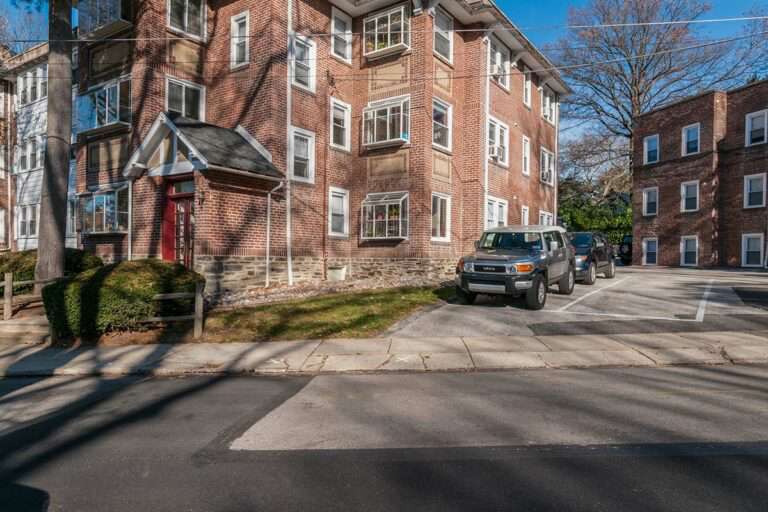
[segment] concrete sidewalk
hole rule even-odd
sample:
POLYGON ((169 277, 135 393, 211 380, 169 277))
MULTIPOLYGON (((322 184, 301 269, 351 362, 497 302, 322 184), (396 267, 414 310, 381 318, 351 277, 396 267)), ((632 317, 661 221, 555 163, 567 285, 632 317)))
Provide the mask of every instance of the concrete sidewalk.
POLYGON ((676 365, 715 365, 768 362, 768 332, 748 332, 667 333, 614 335, 525 336, 416 338, 337 339, 259 343, 148 345, 66 349, 19 345, 0 345, 0 376, 101 375, 119 375, 140 374, 173 376, 191 374, 320 374, 346 372, 387 372, 462 371, 537 368, 638 367, 676 365))

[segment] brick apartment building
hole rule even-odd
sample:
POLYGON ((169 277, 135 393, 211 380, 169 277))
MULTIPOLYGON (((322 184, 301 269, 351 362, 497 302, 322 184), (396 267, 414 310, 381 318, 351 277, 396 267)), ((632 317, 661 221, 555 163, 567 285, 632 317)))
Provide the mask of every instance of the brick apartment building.
POLYGON ((727 91, 712 91, 682 100, 640 116, 635 124, 633 161, 634 263, 646 265, 695 266, 764 267, 766 263, 766 230, 768 226, 768 212, 766 208, 766 174, 768 170, 768 79, 727 91))
POLYGON ((403 274, 439 278, 450 274, 459 256, 470 250, 485 226, 519 223, 553 223, 557 213, 558 100, 568 89, 550 64, 491 0, 394 1, 390 0, 80 0, 79 31, 73 184, 77 191, 77 243, 109 260, 150 257, 181 261, 206 275, 208 294, 227 294, 274 284, 318 281, 342 274, 348 279, 403 274))

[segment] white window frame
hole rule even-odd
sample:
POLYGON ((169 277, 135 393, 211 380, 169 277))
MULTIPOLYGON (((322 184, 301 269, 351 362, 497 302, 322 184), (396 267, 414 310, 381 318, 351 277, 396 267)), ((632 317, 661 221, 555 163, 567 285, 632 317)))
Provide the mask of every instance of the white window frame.
POLYGON ((496 83, 505 90, 510 91, 510 85, 511 50, 502 42, 498 38, 492 37, 489 44, 490 60, 491 69, 489 71, 489 79, 496 83))
POLYGON ((762 110, 746 114, 745 119, 745 147, 760 145, 768 143, 768 109, 762 110), (761 142, 751 143, 750 138, 751 127, 753 119, 758 117, 762 117, 764 121, 764 140, 761 142))
POLYGON ((647 136, 643 139, 643 161, 644 165, 654 164, 660 162, 660 138, 659 134, 655 134, 647 136), (649 141, 654 139, 656 140, 657 152, 656 159, 651 162, 648 158, 648 149, 649 141))
POLYGON ((307 37, 297 33, 293 39, 294 50, 291 62, 291 81, 292 85, 300 89, 313 93, 316 91, 317 59, 317 45, 313 38, 307 37), (296 81, 296 67, 297 63, 296 54, 296 45, 305 45, 308 49, 308 72, 309 84, 303 84, 296 81))
POLYGON ((700 184, 699 180, 692 180, 690 181, 682 182, 680 186, 680 196, 681 200, 680 207, 680 211, 683 213, 687 213, 696 212, 700 209, 701 203, 701 197, 700 184), (693 185, 694 183, 696 186, 696 209, 686 209, 685 205, 686 201, 686 197, 685 193, 687 185, 693 185))
POLYGON ((93 235, 115 233, 127 233, 131 206, 129 198, 128 186, 121 186, 110 190, 96 192, 80 195, 78 198, 78 209, 82 215, 78 216, 83 223, 82 228, 82 233, 93 235), (105 206, 107 196, 113 196, 115 216, 114 222, 111 226, 107 226, 106 219, 106 205, 102 214, 102 224, 103 230, 95 231, 96 221, 96 212, 95 203, 93 209, 90 229, 85 228, 85 215, 83 202, 91 200, 95 202, 97 197, 105 197, 105 206), (125 194, 128 209, 121 212, 118 208, 119 201, 118 194, 125 194), (120 229, 120 219, 122 213, 124 229, 120 229))
POLYGON ((659 187, 647 187, 642 190, 642 215, 652 217, 658 215, 659 209, 659 187), (654 191, 656 195, 656 211, 652 213, 649 213, 648 208, 648 195, 650 191, 654 191))
POLYGON ((452 106, 451 104, 437 98, 433 98, 432 127, 432 142, 433 146, 448 151, 452 151, 452 124, 453 120, 452 111, 452 106), (435 134, 434 127, 435 123, 434 118, 434 111, 436 107, 442 109, 446 112, 447 122, 448 138, 448 145, 445 146, 436 142, 434 135, 435 134))
POLYGON ((743 206, 745 209, 766 207, 766 193, 767 195, 766 186, 767 185, 766 178, 766 173, 757 173, 759 174, 744 175, 743 202, 743 206), (760 204, 754 205, 748 205, 749 197, 749 184, 751 180, 756 178, 762 179, 762 200, 760 204))
POLYGON ((539 209, 539 225, 554 226, 554 217, 553 213, 545 210, 539 209))
MULTIPOLYGON (((169 103, 170 96, 169 92, 171 82, 180 85, 184 88, 184 97, 186 94, 186 88, 192 88, 200 91, 200 103, 199 107, 200 113, 200 121, 205 123, 206 115, 206 87, 200 84, 170 76, 166 76, 165 97, 165 110, 170 112, 169 103)), ((186 101, 182 98, 182 105, 186 106, 186 101)), ((186 112, 181 113, 184 117, 188 117, 186 112)))
POLYGON ((508 200, 503 199, 488 195, 485 206, 485 221, 486 229, 489 229, 499 227, 503 227, 508 225, 508 200), (499 213, 500 207, 503 211, 503 224, 499 224, 499 213), (492 205, 493 216, 492 218, 488 216, 488 209, 489 205, 492 205), (491 221, 495 221, 493 225, 489 225, 491 221))
POLYGON ((741 266, 749 268, 762 268, 765 264, 765 238, 764 233, 742 233, 741 266), (760 264, 747 264, 747 249, 748 247, 747 243, 749 238, 760 238, 760 264))
POLYGON ((557 102, 558 104, 557 94, 548 87, 544 85, 541 89, 541 117, 547 122, 552 125, 555 125, 557 114, 557 102))
POLYGON ((410 48, 410 12, 408 6, 409 2, 391 8, 368 15, 363 21, 363 55, 367 58, 374 58, 410 48), (377 48, 378 44, 376 38, 376 33, 373 34, 374 40, 374 49, 370 50, 367 49, 368 31, 368 25, 371 20, 377 20, 385 16, 388 18, 387 25, 387 46, 381 48, 377 48), (401 23, 400 42, 392 44, 391 16, 399 11, 401 14, 401 23))
POLYGON ((451 238, 451 196, 447 194, 435 192, 432 192, 431 199, 431 228, 430 232, 431 236, 431 241, 440 242, 450 242, 451 238), (445 201, 445 212, 446 216, 445 223, 446 231, 445 236, 433 236, 435 219, 434 204, 435 198, 439 201, 445 201))
POLYGON ((348 238, 350 231, 349 226, 350 222, 349 195, 349 190, 332 186, 329 187, 328 204, 328 233, 330 237, 341 238, 348 238), (333 219, 332 202, 334 195, 343 197, 343 207, 344 223, 343 232, 335 232, 333 229, 333 219))
POLYGON ((33 239, 38 237, 39 231, 39 224, 40 204, 37 203, 19 205, 16 209, 16 239, 33 239), (29 227, 32 221, 31 217, 27 210, 32 208, 35 208, 34 223, 35 229, 33 234, 30 232, 29 227), (25 232, 22 236, 22 227, 23 223, 26 227, 25 232))
POLYGON ((701 152, 701 126, 698 122, 683 127, 681 131, 681 156, 688 156, 697 154, 701 152), (687 134, 688 130, 692 129, 695 128, 697 133, 697 151, 693 152, 688 152, 687 147, 687 134))
POLYGON ((291 128, 291 135, 289 143, 291 145, 289 153, 291 157, 289 163, 289 176, 292 181, 314 184, 315 180, 315 175, 316 153, 315 149, 316 135, 314 132, 293 126, 291 128), (297 134, 308 139, 308 177, 294 176, 294 163, 296 158, 294 141, 297 134))
POLYGON ((521 210, 521 224, 524 225, 529 225, 530 220, 529 218, 530 214, 530 210, 528 206, 526 205, 522 205, 521 210))
POLYGON ((353 22, 351 17, 334 6, 332 7, 331 26, 330 54, 334 57, 345 63, 352 64, 353 41, 353 22), (336 39, 340 39, 344 41, 345 45, 345 50, 348 55, 340 55, 335 52, 335 43, 336 39), (342 33, 337 31, 335 21, 337 18, 343 20, 350 29, 346 32, 342 33))
POLYGON ((93 126, 81 126, 82 120, 78 111, 77 128, 80 133, 114 125, 130 125, 133 115, 132 107, 133 103, 132 98, 132 84, 130 75, 126 75, 118 78, 101 83, 89 88, 87 92, 77 97, 77 101, 91 101, 91 106, 94 110, 93 126), (121 120, 121 85, 127 82, 128 88, 129 104, 128 121, 121 120), (106 110, 104 116, 105 120, 104 124, 98 124, 98 114, 95 110, 99 107, 95 96, 103 90, 106 98, 105 105, 106 110), (115 96, 117 103, 116 109, 117 119, 110 122, 107 118, 107 113, 109 110, 109 94, 108 90, 115 87, 115 96))
POLYGON ((247 10, 230 18, 230 69, 235 69, 246 66, 250 63, 250 46, 249 42, 250 30, 250 18, 249 11, 247 10), (237 61, 237 45, 242 42, 244 43, 244 59, 241 63, 237 61), (245 27, 245 36, 235 36, 237 28, 244 20, 245 27))
POLYGON ((405 144, 410 142, 410 95, 397 97, 391 98, 369 103, 363 111, 362 136, 362 146, 367 147, 379 147, 397 144, 405 144), (379 141, 375 141, 376 119, 376 110, 387 109, 387 139, 379 141), (391 110, 395 106, 400 106, 400 137, 394 138, 389 138, 390 127, 393 117, 391 110), (367 143, 366 132, 366 123, 368 115, 372 115, 372 119, 374 132, 373 141, 367 143))
POLYGON ((489 116, 488 121, 488 139, 487 143, 488 149, 488 153, 487 157, 490 161, 502 166, 507 167, 509 163, 509 140, 510 132, 509 127, 507 124, 492 116, 489 116), (496 158, 491 157, 490 150, 494 145, 497 149, 496 158), (504 143, 502 155, 497 151, 500 147, 499 141, 503 139, 503 145, 504 143), (503 138, 498 134, 503 128, 504 134, 503 138), (494 144, 491 144, 491 136, 492 132, 494 144))
POLYGON ((410 226, 409 215, 410 204, 409 192, 395 192, 373 193, 367 195, 361 206, 361 240, 408 240, 410 226), (398 231, 398 235, 390 237, 388 227, 385 223, 385 231, 384 236, 375 236, 375 215, 374 218, 374 235, 370 236, 365 236, 365 231, 366 219, 365 215, 366 207, 373 207, 375 212, 375 206, 386 206, 386 211, 388 215, 390 205, 399 205, 398 231), (403 222, 405 219, 405 232, 403 232, 403 222))
POLYGON ((555 153, 542 146, 540 149, 540 174, 539 178, 541 183, 550 186, 554 186, 556 170, 555 153), (544 179, 544 173, 545 169, 549 172, 550 177, 549 181, 544 179))
POLYGON ((532 78, 530 70, 526 70, 525 66, 522 62, 518 64, 518 68, 523 75, 523 104, 530 109, 532 105, 532 78))
POLYGON ((329 143, 331 147, 347 151, 351 150, 352 109, 351 105, 332 96, 330 100, 329 125, 329 143), (340 145, 334 142, 334 110, 336 106, 344 110, 344 143, 340 145))
POLYGON ((680 266, 693 267, 698 266, 699 258, 699 246, 698 235, 686 235, 680 237, 680 266), (696 259, 693 264, 685 263, 685 242, 689 240, 694 240, 696 244, 696 259))
POLYGON ((201 0, 201 34, 197 34, 187 31, 189 24, 188 16, 189 12, 189 0, 185 0, 184 24, 184 28, 180 28, 172 26, 171 21, 171 6, 172 0, 166 0, 166 23, 168 29, 174 32, 182 34, 192 39, 200 41, 205 41, 207 36, 207 0, 201 0))
POLYGON ((660 251, 659 242, 657 237, 646 237, 641 240, 641 249, 642 253, 641 258, 641 262, 643 266, 657 266, 659 261, 659 255, 660 251), (647 248, 647 243, 651 241, 655 242, 656 247, 655 254, 655 263, 648 263, 647 258, 648 251, 647 248))
POLYGON ((435 55, 451 64, 453 63, 454 46, 453 41, 454 20, 450 13, 439 7, 435 9, 434 19, 433 51, 435 55), (448 54, 447 56, 437 51, 437 41, 438 37, 442 37, 448 40, 448 54), (439 27, 438 20, 441 16, 447 23, 448 29, 443 29, 439 27))
POLYGON ((530 140, 527 136, 523 135, 522 138, 522 160, 521 165, 522 171, 522 175, 526 176, 530 176, 531 151, 531 145, 530 140))

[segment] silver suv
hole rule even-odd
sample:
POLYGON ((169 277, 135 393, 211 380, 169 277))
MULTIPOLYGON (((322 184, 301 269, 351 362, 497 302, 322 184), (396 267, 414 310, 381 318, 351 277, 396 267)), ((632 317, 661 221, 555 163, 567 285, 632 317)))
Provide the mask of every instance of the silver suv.
POLYGON ((475 245, 475 253, 460 259, 457 266, 455 279, 457 295, 467 304, 472 304, 478 294, 498 294, 519 297, 524 295, 527 308, 537 310, 545 306, 548 286, 558 284, 558 293, 566 295, 573 293, 575 281, 575 261, 574 250, 562 227, 541 225, 526 226, 522 225, 496 228, 486 231, 475 245))

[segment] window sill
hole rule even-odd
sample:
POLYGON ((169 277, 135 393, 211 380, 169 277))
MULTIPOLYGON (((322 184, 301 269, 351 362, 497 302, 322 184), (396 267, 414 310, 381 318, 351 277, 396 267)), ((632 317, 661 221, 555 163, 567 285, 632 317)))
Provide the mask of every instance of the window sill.
POLYGON ((102 232, 83 232, 82 235, 86 237, 114 236, 124 236, 129 233, 126 231, 106 231, 102 232))
POLYGON ((431 238, 430 240, 433 244, 437 245, 448 246, 452 243, 450 239, 440 238, 431 238))
POLYGON ((401 43, 390 47, 372 51, 364 54, 365 59, 370 61, 398 54, 402 54, 411 48, 404 43, 401 43))
POLYGON ((437 52, 433 50, 433 53, 434 57, 438 59, 439 61, 448 66, 453 70, 454 69, 454 65, 453 61, 448 59, 442 55, 437 52))
POLYGON ((353 63, 351 58, 348 60, 331 52, 330 53, 331 57, 335 60, 347 66, 352 67, 353 63))
POLYGON ((399 237, 383 237, 373 238, 365 237, 361 237, 361 242, 375 242, 380 241, 378 242, 385 241, 383 242, 390 241, 407 241, 409 237, 401 236, 399 237))
POLYGON ((489 80, 493 83, 499 88, 507 94, 511 94, 511 89, 509 86, 505 86, 501 84, 495 79, 491 76, 489 76, 489 80))
POLYGON ((744 205, 744 209, 756 209, 765 208, 766 205, 765 204, 761 204, 759 205, 744 205))
POLYGON ((505 163, 498 161, 500 160, 495 160, 491 158, 488 158, 488 162, 500 168, 507 170, 509 169, 509 163, 505 163))
POLYGON ((439 145, 435 143, 432 143, 432 148, 437 151, 452 157, 453 153, 451 148, 447 148, 443 146, 439 145))
POLYGON ((521 172, 521 176, 525 178, 530 179, 530 172, 521 172))
POLYGON ((745 144, 745 148, 749 148, 753 147, 762 146, 766 144, 768 144, 768 140, 766 141, 748 144, 745 144))
POLYGON ((330 142, 329 147, 329 148, 334 151, 348 155, 352 155, 352 152, 351 147, 349 148, 341 146, 336 145, 330 142))
POLYGON ((680 213, 687 214, 691 213, 695 213, 699 212, 700 209, 696 208, 698 209, 690 210, 681 210, 680 213))
POLYGON ((94 137, 120 131, 127 131, 131 129, 131 124, 123 121, 118 121, 110 124, 82 130, 77 133, 78 136, 94 137))
POLYGON ((230 71, 233 72, 242 70, 247 69, 250 65, 250 61, 245 61, 245 62, 238 64, 230 64, 230 71))
POLYGON ((372 143, 366 144, 363 145, 363 149, 367 151, 370 150, 374 150, 388 147, 405 146, 409 142, 403 139, 394 139, 396 140, 391 140, 372 143))
MULTIPOLYGON (((166 31, 179 35, 189 39, 193 42, 203 44, 207 43, 207 39, 206 35, 198 35, 173 27, 169 25, 166 25, 166 31)), ((205 24, 208 20, 203 20, 205 24)))
POLYGON ((337 240, 349 240, 349 235, 343 234, 333 233, 329 233, 328 236, 330 239, 337 240))
POLYGON ((291 176, 291 182, 295 184, 299 184, 309 186, 314 186, 315 182, 313 178, 309 179, 291 176))
POLYGON ((292 87, 300 91, 310 95, 315 96, 316 94, 316 89, 312 87, 308 87, 304 85, 292 81, 291 83, 292 87))
POLYGON ((651 214, 646 213, 642 213, 642 217, 650 218, 654 218, 658 216, 658 214, 657 213, 651 214))

